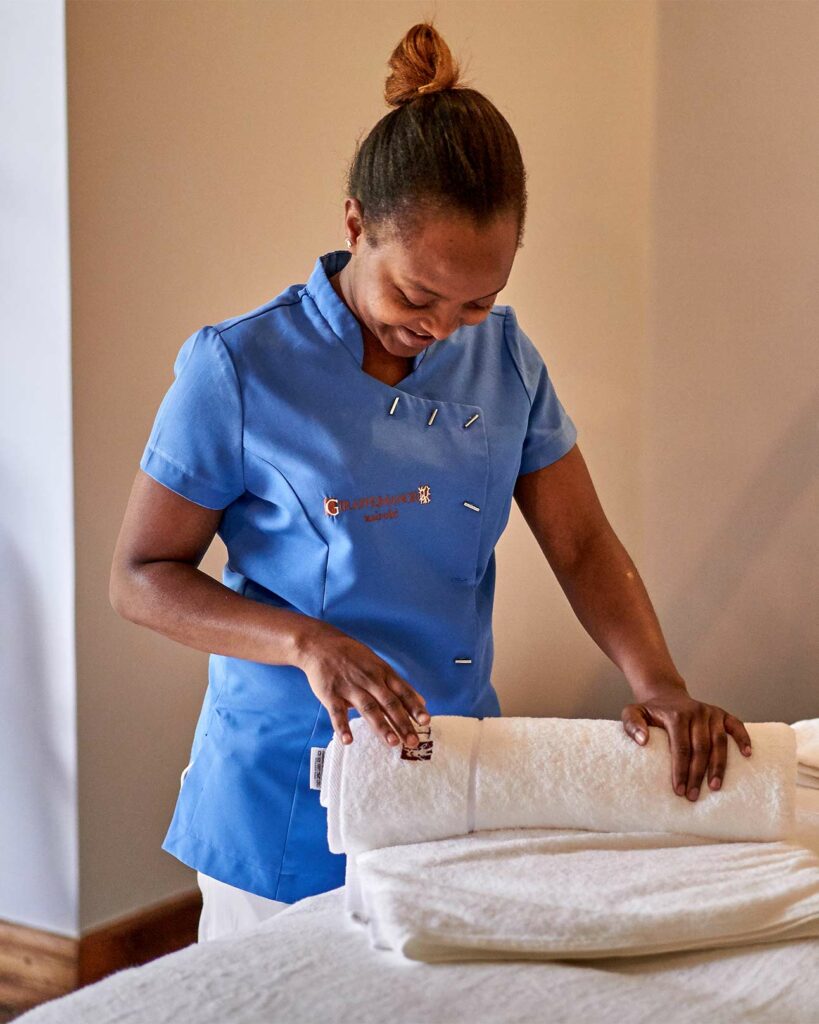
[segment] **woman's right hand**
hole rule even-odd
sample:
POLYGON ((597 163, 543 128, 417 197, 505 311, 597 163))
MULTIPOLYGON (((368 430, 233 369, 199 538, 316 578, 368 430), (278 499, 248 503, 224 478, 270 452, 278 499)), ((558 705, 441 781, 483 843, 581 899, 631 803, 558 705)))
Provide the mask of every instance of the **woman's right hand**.
POLYGON ((354 740, 349 728, 348 709, 355 707, 391 748, 401 741, 407 746, 415 747, 419 741, 410 715, 421 725, 430 721, 422 696, 368 646, 328 623, 323 622, 300 641, 297 665, 305 672, 312 690, 328 712, 335 732, 346 745, 354 740))

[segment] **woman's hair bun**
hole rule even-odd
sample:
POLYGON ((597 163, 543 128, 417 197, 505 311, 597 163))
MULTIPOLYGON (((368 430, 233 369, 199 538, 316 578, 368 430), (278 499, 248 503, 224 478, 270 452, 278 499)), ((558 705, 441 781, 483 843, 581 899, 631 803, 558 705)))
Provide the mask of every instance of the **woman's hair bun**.
POLYGON ((443 38, 430 22, 422 22, 411 27, 393 51, 388 62, 391 72, 386 81, 385 98, 389 106, 398 107, 424 95, 442 90, 456 88, 460 72, 460 68, 443 38))

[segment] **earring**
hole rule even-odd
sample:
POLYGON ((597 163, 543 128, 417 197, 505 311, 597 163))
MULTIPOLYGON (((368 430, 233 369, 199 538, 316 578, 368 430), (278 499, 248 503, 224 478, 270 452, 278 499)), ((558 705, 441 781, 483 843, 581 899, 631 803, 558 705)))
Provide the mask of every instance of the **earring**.
POLYGON ((352 243, 350 238, 347 238, 346 241, 346 246, 349 248, 351 248, 352 243))

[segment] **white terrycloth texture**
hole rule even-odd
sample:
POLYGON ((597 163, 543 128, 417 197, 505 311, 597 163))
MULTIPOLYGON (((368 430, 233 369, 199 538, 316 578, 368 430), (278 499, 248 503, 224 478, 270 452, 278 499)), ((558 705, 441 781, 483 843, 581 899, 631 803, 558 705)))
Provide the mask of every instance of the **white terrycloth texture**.
POLYGON ((745 723, 754 747, 751 757, 745 759, 729 736, 725 779, 721 790, 713 791, 704 784, 697 802, 678 797, 671 789, 671 759, 666 730, 649 726, 650 741, 642 747, 626 735, 620 721, 548 718, 473 718, 458 716, 434 716, 431 721, 432 757, 428 760, 402 760, 400 747, 390 750, 363 717, 349 720, 354 741, 346 746, 333 738, 325 755, 320 800, 328 811, 328 842, 330 851, 354 856, 366 850, 464 835, 471 831, 505 828, 564 828, 619 832, 677 832, 717 839, 763 841, 783 839, 793 831, 796 772, 795 732, 786 722, 745 723))
MULTIPOLYGON (((189 946, 139 967, 123 969, 68 996, 51 1001, 15 1020, 15 1024, 269 1024, 349 1021, 361 1024, 516 1024, 547 1021, 551 1024, 738 1024, 815 1024, 819 1018, 819 939, 785 940, 741 947, 595 960, 445 962, 429 965, 370 948, 366 931, 348 920, 342 912, 342 887, 298 902, 259 926, 255 933, 189 946)), ((810 829, 819 848, 819 791, 802 789, 797 794, 798 823, 810 829)))
MULTIPOLYGON (((819 854, 798 842, 794 820, 774 842, 715 841, 705 835, 640 829, 585 831, 578 829, 494 828, 456 837, 360 852, 348 870, 356 885, 348 890, 347 910, 366 926, 372 947, 393 950, 410 959, 426 961, 517 958, 576 959, 642 955, 819 936, 819 854)), ((700 798, 730 795, 732 782, 742 791, 742 768, 770 790, 748 785, 744 805, 726 807, 725 816, 736 815, 737 835, 746 828, 738 816, 771 815, 760 831, 764 838, 792 800, 795 804, 796 735, 785 723, 746 723, 754 751, 751 760, 729 749, 724 788, 716 794, 704 787, 700 798)), ((653 729, 646 752, 664 730, 653 729)), ((485 737, 480 764, 493 744, 485 737)))
POLYGON ((353 855, 362 850, 404 843, 410 839, 421 841, 463 834, 468 831, 471 752, 477 741, 481 720, 458 716, 436 716, 431 719, 432 756, 429 761, 401 760, 401 746, 390 750, 365 719, 359 717, 348 720, 354 742, 346 745, 333 738, 327 748, 322 771, 320 802, 328 811, 328 845, 331 852, 353 855))
POLYGON ((371 945, 398 951, 409 959, 428 961, 516 958, 591 958, 641 955, 819 935, 819 855, 794 842, 714 842, 701 837, 665 834, 513 829, 481 832, 452 839, 374 850, 358 855, 356 865, 363 906, 358 916, 367 920, 371 945))
MULTIPOLYGON (((624 732, 620 721, 436 716, 431 722, 432 755, 429 760, 402 760, 400 749, 390 750, 364 719, 353 719, 354 744, 331 743, 325 762, 321 798, 328 811, 328 841, 332 852, 346 852, 345 907, 349 915, 367 927, 373 947, 394 949, 413 959, 641 955, 656 952, 723 945, 812 929, 819 912, 819 895, 789 915, 805 875, 788 870, 794 850, 763 848, 792 836, 795 826, 796 734, 786 723, 746 723, 754 753, 747 759, 729 744, 723 788, 715 792, 704 786, 696 803, 671 792, 671 760, 666 731, 652 727, 648 744, 639 747, 624 732), (750 915, 735 883, 741 866, 755 872, 759 897, 750 915), (692 847, 711 847, 697 856, 710 867, 704 894, 697 889, 701 869, 692 865, 692 847)), ((812 858, 813 884, 819 883, 819 860, 812 858)))

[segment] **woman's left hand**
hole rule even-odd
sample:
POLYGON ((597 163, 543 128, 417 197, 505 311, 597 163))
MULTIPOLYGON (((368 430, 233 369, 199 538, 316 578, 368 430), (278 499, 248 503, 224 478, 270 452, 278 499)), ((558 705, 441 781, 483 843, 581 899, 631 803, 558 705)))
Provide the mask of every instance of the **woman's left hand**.
POLYGON ((668 734, 672 760, 672 787, 679 796, 685 795, 693 801, 697 799, 703 777, 707 768, 710 789, 716 790, 720 788, 725 771, 728 745, 727 734, 731 735, 745 757, 751 755, 751 740, 743 722, 720 707, 695 700, 684 688, 671 684, 652 689, 651 697, 641 702, 629 704, 623 710, 621 718, 626 733, 642 746, 649 741, 648 725, 663 727, 668 734))

